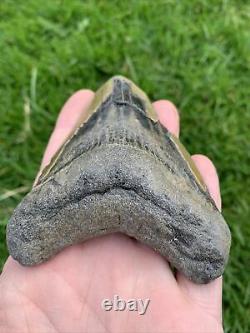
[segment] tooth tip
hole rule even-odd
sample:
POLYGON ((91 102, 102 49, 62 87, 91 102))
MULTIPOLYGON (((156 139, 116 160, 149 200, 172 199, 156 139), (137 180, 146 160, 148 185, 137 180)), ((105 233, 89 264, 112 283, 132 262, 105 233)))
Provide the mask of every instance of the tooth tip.
POLYGON ((112 81, 121 80, 119 81, 133 82, 131 80, 126 77, 122 75, 117 74, 119 75, 114 75, 111 79, 112 81))

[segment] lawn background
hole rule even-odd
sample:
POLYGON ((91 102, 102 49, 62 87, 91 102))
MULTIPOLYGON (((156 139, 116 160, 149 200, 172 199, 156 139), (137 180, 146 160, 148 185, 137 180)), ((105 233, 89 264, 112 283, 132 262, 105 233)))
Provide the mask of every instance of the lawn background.
POLYGON ((5 241, 5 226, 14 208, 31 187, 47 142, 60 108, 67 98, 76 90, 83 88, 95 89, 113 74, 122 74, 132 79, 147 92, 152 100, 167 98, 173 101, 181 112, 181 139, 191 153, 204 153, 214 161, 220 177, 224 216, 230 226, 233 238, 230 262, 224 276, 224 323, 226 332, 250 332, 250 214, 249 210, 250 198, 250 110, 249 105, 250 69, 250 3, 246 1, 215 1, 211 0, 195 1, 105 1, 55 0, 51 1, 37 0, 1 0, 0 5, 0 261, 2 266, 7 256, 5 241))

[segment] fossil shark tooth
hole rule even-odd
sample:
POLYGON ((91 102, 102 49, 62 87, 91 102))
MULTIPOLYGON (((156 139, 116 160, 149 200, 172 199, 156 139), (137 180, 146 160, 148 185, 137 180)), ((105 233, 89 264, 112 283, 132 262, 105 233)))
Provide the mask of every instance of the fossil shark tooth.
POLYGON ((12 257, 24 265, 40 264, 67 246, 101 235, 118 232, 131 236, 154 249, 162 255, 176 268, 196 283, 206 283, 222 274, 228 259, 231 238, 229 228, 217 208, 189 155, 178 139, 171 134, 158 122, 156 113, 146 95, 128 79, 120 76, 114 76, 97 93, 93 102, 65 143, 42 173, 36 185, 15 209, 7 227, 7 242, 9 251, 12 257))

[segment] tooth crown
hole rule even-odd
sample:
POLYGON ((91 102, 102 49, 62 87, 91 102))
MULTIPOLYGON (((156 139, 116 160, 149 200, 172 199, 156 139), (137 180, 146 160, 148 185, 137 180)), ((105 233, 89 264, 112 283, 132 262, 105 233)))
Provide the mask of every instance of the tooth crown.
POLYGON ((23 265, 33 265, 43 262, 67 246, 97 236, 114 232, 122 232, 150 246, 162 255, 194 282, 205 283, 221 275, 228 259, 230 244, 230 232, 228 227, 209 194, 201 177, 185 149, 178 140, 165 129, 157 120, 157 116, 146 95, 128 79, 116 76, 111 79, 98 91, 92 104, 40 177, 37 184, 16 208, 7 228, 7 241, 10 254, 23 265))

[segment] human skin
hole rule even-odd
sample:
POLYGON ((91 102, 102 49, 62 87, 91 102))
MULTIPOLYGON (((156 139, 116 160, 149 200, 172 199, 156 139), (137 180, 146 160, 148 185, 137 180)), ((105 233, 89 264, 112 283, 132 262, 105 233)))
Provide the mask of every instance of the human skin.
MULTIPOLYGON (((87 241, 67 248, 45 263, 32 267, 24 267, 10 257, 6 261, 0 279, 0 332, 7 333, 26 333, 30 332, 43 333, 118 332, 184 332, 189 333, 200 332, 223 332, 222 323, 222 277, 204 285, 197 285, 190 281, 178 272, 174 274, 165 259, 148 247, 122 234, 112 234, 87 241), (140 315, 132 311, 104 311, 101 305, 103 299, 113 299, 115 294, 124 300, 133 299, 151 299, 145 315, 140 315)), ((80 90, 70 97, 63 107, 56 124, 43 158, 41 169, 45 166, 70 132, 80 115, 89 105, 94 95, 91 90, 80 90)), ((192 156, 217 206, 221 210, 219 183, 215 167, 209 159, 202 155, 192 156)), ((168 130, 177 136, 179 135, 179 117, 175 106, 167 100, 162 100, 152 103, 161 122, 168 130)))

